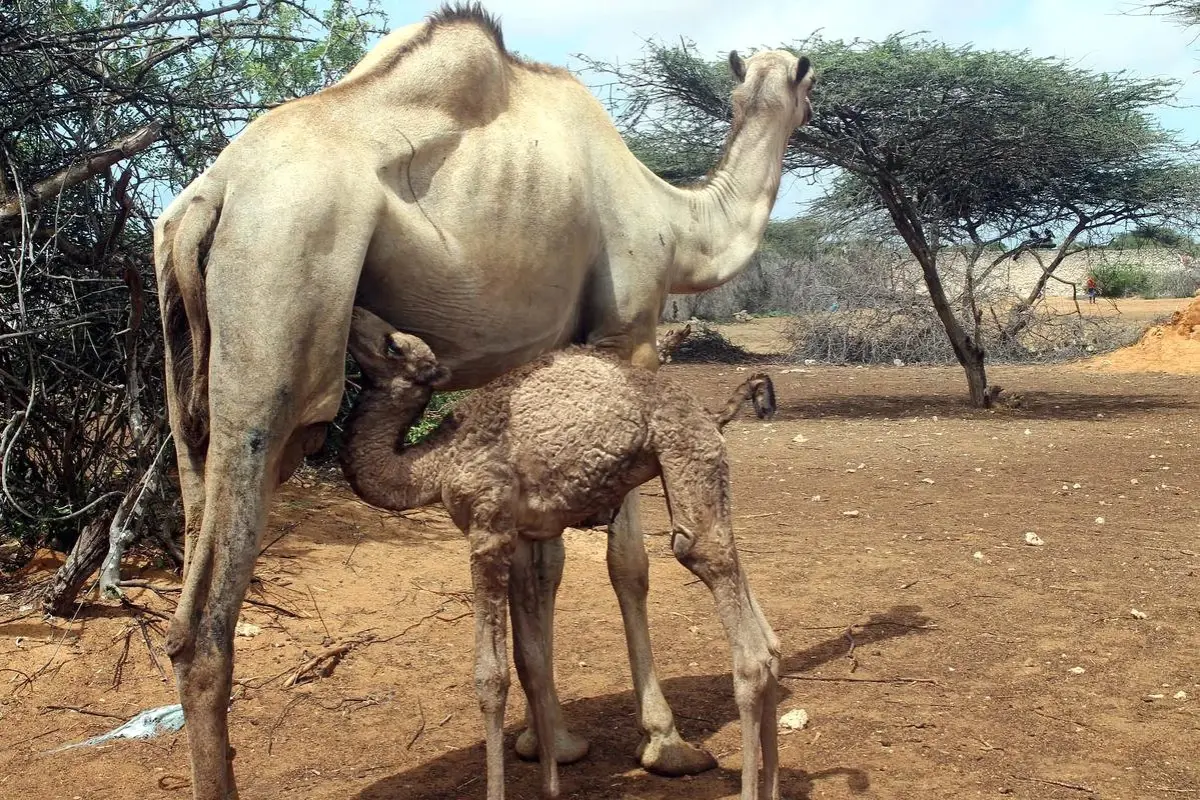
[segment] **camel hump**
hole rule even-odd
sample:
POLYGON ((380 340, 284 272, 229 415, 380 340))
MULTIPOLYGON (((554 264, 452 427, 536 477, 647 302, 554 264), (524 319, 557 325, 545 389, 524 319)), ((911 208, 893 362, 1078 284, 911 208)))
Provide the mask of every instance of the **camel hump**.
POLYGON ((166 344, 171 356, 172 373, 169 377, 175 389, 181 433, 189 446, 199 449, 206 444, 208 432, 207 385, 209 328, 204 274, 202 265, 220 214, 221 202, 210 183, 202 179, 197 188, 167 210, 155 228, 155 254, 160 280, 166 344))

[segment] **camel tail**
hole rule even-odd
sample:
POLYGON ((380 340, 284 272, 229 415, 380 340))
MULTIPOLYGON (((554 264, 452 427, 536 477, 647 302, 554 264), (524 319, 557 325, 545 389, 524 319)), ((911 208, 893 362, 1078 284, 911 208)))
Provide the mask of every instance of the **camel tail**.
POLYGON ((160 292, 165 338, 172 362, 172 374, 167 378, 173 382, 179 410, 178 428, 186 444, 196 450, 203 450, 207 443, 209 428, 207 385, 210 336, 203 265, 220 213, 219 202, 198 194, 173 218, 167 219, 156 233, 155 255, 161 277, 160 292))
POLYGON ((765 373, 755 373, 739 386, 733 393, 722 412, 716 418, 716 423, 721 429, 737 415, 743 403, 747 400, 751 400, 758 418, 763 419, 773 415, 776 409, 775 393, 773 383, 769 375, 765 373))

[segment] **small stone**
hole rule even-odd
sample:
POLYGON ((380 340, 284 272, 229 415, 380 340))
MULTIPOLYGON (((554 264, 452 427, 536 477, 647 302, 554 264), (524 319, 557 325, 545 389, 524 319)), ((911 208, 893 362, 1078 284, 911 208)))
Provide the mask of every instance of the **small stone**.
POLYGON ((1152 702, 1164 699, 1165 695, 1161 694, 1149 694, 1142 699, 1146 702, 1152 702))
POLYGON ((253 624, 247 622, 239 621, 235 628, 235 635, 245 637, 253 637, 259 635, 261 632, 261 628, 253 624))
POLYGON ((898 358, 894 358, 893 361, 894 366, 901 367, 905 366, 905 362, 898 358))
POLYGON ((1034 532, 1026 532, 1024 535, 1024 541, 1026 545, 1033 546, 1044 546, 1044 541, 1034 532))
POLYGON ((1105 518, 1103 517, 1096 517, 1094 522, 1098 525, 1102 525, 1105 524, 1105 518))
POLYGON ((976 551, 972 557, 976 560, 981 562, 984 558, 984 554, 980 551, 976 551))
POLYGON ((1073 483, 1073 488, 1077 490, 1082 488, 1080 483, 1073 483))
POLYGON ((924 478, 920 481, 923 483, 932 485, 936 482, 933 479, 929 478, 924 478))
POLYGON ((1138 485, 1140 481, 1136 478, 1131 478, 1130 481, 1131 485, 1138 485))
POLYGON ((793 709, 782 716, 779 721, 780 728, 790 730, 800 730, 807 727, 809 720, 809 714, 803 709, 793 709))
POLYGON ((1188 695, 1186 691, 1180 690, 1173 695, 1173 698, 1180 701, 1188 699, 1188 695))
POLYGON ((802 434, 797 434, 792 440, 793 442, 800 443, 804 443, 808 441, 807 437, 802 434))
POLYGON ((843 516, 851 518, 856 518, 860 516, 860 512, 857 510, 849 510, 843 512, 843 516))
POLYGON ((810 500, 813 502, 817 502, 821 501, 822 497, 820 494, 811 496, 810 500))
POLYGON ((1081 675, 1086 672, 1085 668, 1080 666, 1076 666, 1069 669, 1068 672, 1075 675, 1081 675))
POLYGON ((1141 620, 1147 619, 1148 615, 1146 613, 1135 608, 1130 610, 1131 616, 1136 619, 1141 620))
POLYGON ((1031 435, 1031 430, 1027 428, 1027 429, 1024 430, 1024 435, 1028 436, 1031 435))

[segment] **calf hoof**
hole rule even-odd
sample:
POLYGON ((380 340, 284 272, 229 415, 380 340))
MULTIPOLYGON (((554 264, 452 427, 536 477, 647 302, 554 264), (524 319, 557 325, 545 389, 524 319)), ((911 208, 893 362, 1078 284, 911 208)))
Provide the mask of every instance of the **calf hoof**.
POLYGON ((672 730, 668 735, 645 738, 639 746, 637 755, 643 768, 651 773, 669 777, 699 774, 715 768, 717 764, 716 759, 706 751, 682 740, 677 731, 672 730))
MULTIPOLYGON (((556 731, 556 759, 559 764, 571 764, 582 760, 588 753, 590 749, 589 741, 567 730, 556 731)), ((524 760, 531 761, 537 761, 539 757, 538 750, 538 739, 532 728, 527 728, 517 738, 515 748, 517 755, 524 760)))

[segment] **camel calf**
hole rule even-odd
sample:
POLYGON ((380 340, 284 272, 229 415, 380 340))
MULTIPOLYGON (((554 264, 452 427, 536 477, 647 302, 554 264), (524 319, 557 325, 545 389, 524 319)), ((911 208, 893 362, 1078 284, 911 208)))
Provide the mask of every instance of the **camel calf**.
POLYGON ((398 331, 366 310, 354 309, 349 346, 369 382, 351 417, 342 454, 344 472, 356 492, 372 505, 398 511, 441 501, 468 538, 475 600, 475 683, 485 721, 488 800, 502 800, 504 791, 502 732, 508 685, 506 614, 511 596, 517 670, 529 702, 546 796, 558 796, 555 702, 543 590, 530 557, 533 543, 559 538, 563 530, 619 506, 627 493, 657 475, 662 479, 672 525, 672 549, 678 559, 710 588, 733 651, 735 692, 743 733, 742 800, 759 799, 759 758, 761 752, 766 798, 778 798, 776 695, 780 644, 755 600, 738 560, 731 524, 728 468, 720 428, 749 396, 762 417, 774 407, 770 378, 760 374, 745 382, 716 419, 673 380, 588 348, 573 348, 548 354, 485 385, 460 403, 435 432, 419 445, 403 446, 408 427, 426 405, 435 387, 451 379, 424 341, 398 331))

